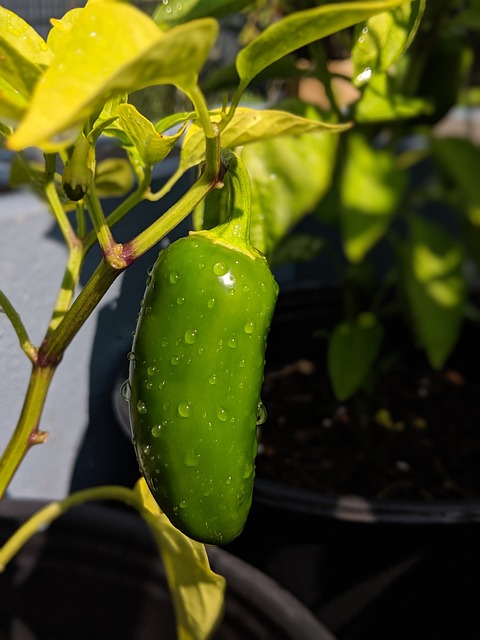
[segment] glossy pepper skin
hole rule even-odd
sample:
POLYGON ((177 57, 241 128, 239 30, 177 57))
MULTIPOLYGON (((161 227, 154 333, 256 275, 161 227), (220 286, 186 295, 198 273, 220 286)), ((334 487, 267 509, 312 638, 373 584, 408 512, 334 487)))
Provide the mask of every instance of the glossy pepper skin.
POLYGON ((225 239, 224 227, 209 231, 195 232, 175 242, 161 252, 150 274, 133 344, 134 359, 130 362, 130 408, 133 438, 140 467, 150 489, 161 507, 175 526, 192 538, 206 543, 226 544, 242 531, 251 505, 257 444, 256 436, 257 414, 263 377, 266 340, 276 300, 278 289, 264 257, 250 247, 225 239))

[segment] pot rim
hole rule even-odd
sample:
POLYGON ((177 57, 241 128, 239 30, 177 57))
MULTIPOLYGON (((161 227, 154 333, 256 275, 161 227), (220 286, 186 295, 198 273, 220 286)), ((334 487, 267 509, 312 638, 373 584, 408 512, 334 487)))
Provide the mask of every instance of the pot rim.
POLYGON ((433 524, 460 524, 480 522, 480 499, 438 500, 429 502, 406 500, 377 500, 355 495, 325 495, 312 491, 293 487, 257 477, 255 481, 254 500, 261 504, 299 513, 326 517, 345 521, 363 523, 396 523, 408 525, 433 524))

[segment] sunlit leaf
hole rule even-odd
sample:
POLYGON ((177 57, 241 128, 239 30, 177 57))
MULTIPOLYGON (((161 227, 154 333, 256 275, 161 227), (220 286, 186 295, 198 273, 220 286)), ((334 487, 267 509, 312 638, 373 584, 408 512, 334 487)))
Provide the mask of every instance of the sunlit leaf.
POLYGON ((389 151, 375 148, 366 136, 356 132, 348 138, 345 164, 340 178, 341 222, 343 244, 346 255, 351 262, 360 262, 366 254, 378 241, 388 228, 405 189, 406 183, 406 175, 398 169, 393 154, 389 151))
POLYGON ((412 2, 371 17, 364 22, 356 26, 354 33, 354 45, 352 49, 352 58, 354 65, 353 79, 357 84, 361 84, 369 79, 372 74, 385 71, 401 56, 408 47, 417 30, 425 8, 425 0, 413 0, 412 2))
POLYGON ((251 235, 252 243, 269 257, 277 245, 295 225, 307 214, 311 212, 330 186, 338 140, 338 136, 328 132, 316 132, 297 136, 281 137, 247 146, 243 149, 242 157, 251 176, 252 190, 252 208, 251 235))
POLYGON ((240 11, 250 4, 255 0, 181 0, 181 2, 160 2, 152 17, 158 25, 165 27, 170 27, 191 20, 208 16, 219 17, 232 13, 240 11))
POLYGON ((409 232, 404 259, 404 269, 405 287, 414 330, 432 365, 438 368, 442 366, 457 342, 465 310, 466 286, 462 272, 463 260, 463 251, 459 241, 437 225, 418 216, 412 216, 409 220, 409 232))
POLYGON ((214 19, 199 20, 163 32, 146 14, 129 4, 106 0, 86 7, 75 21, 71 29, 59 42, 55 59, 37 85, 32 98, 31 106, 19 128, 10 141, 10 149, 20 149, 34 144, 50 152, 70 144, 87 117, 101 107, 110 98, 132 92, 150 85, 166 83, 188 88, 195 80, 217 35, 218 25, 214 19))
POLYGON ((181 136, 185 127, 180 128, 176 134, 170 135, 163 135, 159 133, 151 122, 141 114, 138 111, 133 105, 127 104, 123 104, 118 107, 119 124, 128 137, 133 147, 133 151, 137 156, 143 166, 151 166, 162 161, 170 152, 177 141, 181 136))
POLYGON ((44 69, 51 63, 53 55, 46 43, 41 37, 28 23, 11 11, 0 6, 0 77, 25 96, 28 96, 44 69))
POLYGON ((206 640, 222 619, 225 588, 225 579, 211 570, 204 545, 190 539, 173 526, 159 508, 143 479, 136 483, 135 491, 143 501, 144 507, 142 514, 151 528, 163 560, 176 614, 178 640, 206 640))
POLYGON ((345 400, 359 390, 366 379, 377 356, 380 348, 383 336, 383 329, 375 315, 369 312, 364 312, 354 319, 345 321, 335 327, 330 337, 327 356, 328 370, 334 393, 339 400, 345 400))
POLYGON ((84 9, 80 8, 76 8, 69 11, 60 19, 53 18, 51 19, 52 27, 48 34, 47 43, 51 50, 56 54, 60 51, 64 43, 64 39, 69 35, 75 23, 83 13, 84 9))
POLYGON ((46 43, 30 25, 14 13, 0 6, 0 120, 9 125, 16 125, 21 119, 28 106, 29 97, 36 83, 46 67, 50 64, 53 57, 52 53, 46 43))
POLYGON ((427 99, 402 95, 397 89, 394 78, 390 77, 387 73, 377 73, 369 82, 363 90, 361 98, 355 105, 355 120, 359 123, 378 122, 412 118, 432 112, 432 103, 427 99))
MULTIPOLYGON (((284 135, 294 135, 326 129, 333 131, 343 131, 350 125, 337 125, 313 120, 292 114, 286 111, 276 110, 258 110, 241 107, 237 109, 233 118, 221 135, 221 147, 226 148, 233 148, 284 135)), ((180 166, 184 171, 202 161, 205 154, 205 140, 203 130, 198 122, 194 122, 187 131, 182 148, 180 166)), ((212 115, 212 121, 220 121, 221 113, 217 112, 212 115)))
POLYGON ((262 33, 239 53, 236 63, 242 86, 246 87, 253 78, 264 69, 287 54, 308 44, 363 21, 376 14, 405 4, 408 0, 387 0, 367 1, 359 0, 355 2, 349 2, 323 5, 313 8, 293 13, 267 27, 262 33))

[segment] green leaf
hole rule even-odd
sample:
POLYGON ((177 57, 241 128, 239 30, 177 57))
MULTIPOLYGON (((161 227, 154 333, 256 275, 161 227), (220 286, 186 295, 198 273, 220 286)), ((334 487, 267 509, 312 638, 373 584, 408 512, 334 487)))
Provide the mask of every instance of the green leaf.
POLYGON ((466 139, 456 138, 435 138, 432 147, 435 156, 443 169, 459 190, 464 202, 470 221, 476 226, 480 226, 480 183, 478 169, 480 165, 480 147, 466 139))
MULTIPOLYGON (((3 124, 0 120, 0 136, 4 138, 5 139, 9 137, 12 134, 13 130, 12 128, 5 124, 3 124)), ((4 142, 0 140, 0 144, 4 142)))
POLYGON ((443 171, 445 186, 451 189, 451 182, 453 182, 455 192, 453 196, 465 223, 464 235, 465 249, 478 266, 480 259, 480 181, 478 177, 478 168, 480 164, 480 147, 468 139, 435 137, 432 141, 433 156, 443 171))
POLYGON ((55 58, 34 91, 31 106, 19 128, 10 141, 9 147, 16 150, 35 145, 49 151, 55 151, 70 144, 89 115, 100 109, 107 100, 155 84, 174 84, 184 89, 196 81, 197 73, 202 66, 217 35, 218 25, 214 19, 203 19, 163 31, 143 12, 128 4, 105 0, 87 6, 76 20, 70 30, 59 42, 55 58), (55 117, 52 119, 52 105, 55 105, 55 117))
POLYGON ((13 188, 24 186, 30 189, 41 199, 46 200, 44 187, 45 183, 45 168, 43 163, 28 160, 23 154, 19 153, 14 155, 12 161, 9 180, 10 184, 13 188))
POLYGON ((164 564, 176 614, 178 640, 207 640, 221 620, 223 613, 224 596, 226 584, 224 578, 214 573, 210 568, 207 554, 204 545, 190 539, 173 526, 159 508, 143 479, 136 483, 135 491, 144 504, 143 516, 152 530, 164 564))
POLYGON ((117 111, 119 119, 119 125, 129 138, 134 149, 129 151, 135 154, 142 166, 152 166, 160 162, 167 157, 177 141, 183 134, 186 124, 175 134, 170 136, 159 133, 151 122, 141 114, 138 111, 133 105, 128 104, 124 104, 119 106, 117 111))
POLYGON ((418 216, 412 216, 409 220, 409 234, 404 257, 405 261, 404 268, 405 288, 415 333, 433 367, 441 368, 457 342, 465 310, 466 286, 462 272, 463 262, 463 250, 458 240, 437 225, 418 216))
POLYGON ((293 137, 281 137, 245 147, 241 153, 251 177, 252 189, 252 203, 251 236, 252 244, 269 257, 277 245, 302 218, 313 210, 330 186, 338 142, 338 136, 325 132, 317 132, 293 137))
POLYGON ((346 256, 351 262, 358 263, 386 232, 400 202, 406 186, 406 175, 398 169, 394 155, 386 150, 376 149, 368 139, 358 131, 349 135, 346 148, 346 157, 339 185, 341 205, 340 213, 343 243, 346 256))
POLYGON ((472 31, 480 31, 480 7, 471 8, 465 9, 456 15, 453 20, 454 24, 467 29, 471 32, 472 31))
POLYGON ((0 121, 13 126, 17 124, 28 107, 28 99, 8 83, 7 81, 0 77, 0 121))
POLYGON ((87 126, 85 133, 91 145, 94 146, 97 140, 102 133, 108 136, 113 136, 119 138, 126 146, 130 143, 126 135, 117 123, 118 119, 118 108, 127 101, 127 95, 120 95, 106 102, 98 115, 92 114, 92 123, 89 132, 87 126))
POLYGON ((122 158, 107 158, 97 164, 95 174, 95 186, 99 197, 119 197, 128 194, 132 189, 134 185, 134 177, 130 163, 126 160, 122 158))
POLYGON ((425 0, 414 0, 409 4, 403 5, 386 12, 373 16, 361 24, 357 25, 354 31, 354 45, 352 49, 352 60, 354 64, 353 78, 355 84, 362 84, 370 79, 373 74, 385 71, 400 58, 411 42, 417 30, 425 8, 425 0))
POLYGON ((180 2, 160 2, 153 15, 154 21, 162 27, 169 27, 187 22, 187 21, 208 16, 215 17, 219 17, 243 10, 246 6, 250 5, 255 0, 183 0, 180 2))
MULTIPOLYGON (((221 147, 226 148, 233 148, 284 135, 294 135, 326 129, 333 131, 343 131, 350 125, 337 125, 301 117, 285 111, 277 110, 258 110, 241 107, 236 109, 234 116, 221 135, 221 147)), ((205 139, 203 130, 198 122, 193 122, 186 133, 182 148, 180 163, 180 168, 184 171, 198 164, 205 158, 205 139)), ((211 113, 212 121, 219 122, 222 115, 221 110, 211 113)))
POLYGON ((163 118, 154 124, 155 130, 159 133, 163 133, 170 129, 179 125, 182 125, 195 118, 195 112, 181 112, 177 113, 174 113, 163 118))
POLYGON ((398 92, 394 78, 385 73, 377 73, 363 89, 361 99, 356 103, 354 117, 356 122, 361 123, 388 121, 411 118, 431 113, 433 108, 431 103, 428 99, 404 96, 398 92))
POLYGON ((359 1, 323 5, 310 9, 293 13, 269 26, 254 40, 239 53, 236 64, 241 81, 241 87, 245 88, 255 76, 275 61, 292 52, 315 41, 330 35, 367 19, 371 16, 399 6, 410 0, 381 0, 359 1))
POLYGON ((300 233, 292 233, 284 238, 276 248, 270 261, 271 266, 275 266, 283 264, 308 262, 318 257, 325 246, 326 242, 324 239, 310 234, 300 233))
POLYGON ((347 399, 360 389, 366 380, 379 351, 383 336, 383 329, 375 315, 369 312, 364 312, 354 319, 343 322, 335 327, 330 337, 328 348, 327 361, 328 370, 334 392, 337 398, 342 401, 347 399))

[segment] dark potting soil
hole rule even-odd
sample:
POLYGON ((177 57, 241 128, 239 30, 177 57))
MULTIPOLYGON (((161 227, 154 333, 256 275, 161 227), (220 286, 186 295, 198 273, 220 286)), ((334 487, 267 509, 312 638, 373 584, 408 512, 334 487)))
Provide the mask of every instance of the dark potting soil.
POLYGON ((480 496, 480 369, 476 355, 480 354, 480 327, 465 331, 457 349, 441 371, 432 370, 422 353, 411 346, 411 336, 396 336, 386 358, 391 363, 377 377, 369 392, 362 391, 349 401, 340 402, 335 399, 326 372, 326 340, 318 331, 306 329, 302 334, 292 328, 282 339, 291 341, 301 334, 299 354, 288 348, 284 358, 280 357, 282 338, 275 335, 277 329, 272 327, 274 347, 267 362, 262 398, 267 410, 268 419, 260 429, 260 447, 257 462, 257 477, 332 495, 347 494, 387 500, 431 500, 472 499, 480 496))

